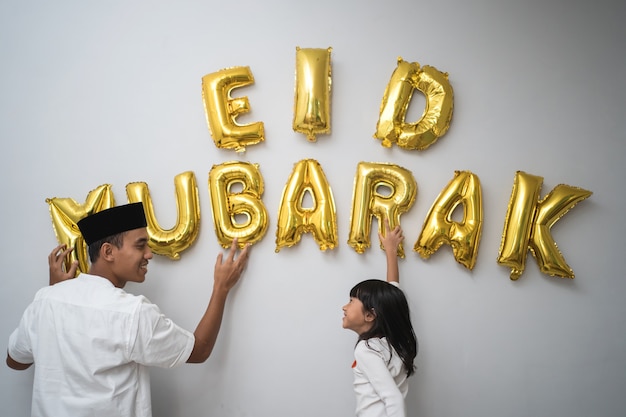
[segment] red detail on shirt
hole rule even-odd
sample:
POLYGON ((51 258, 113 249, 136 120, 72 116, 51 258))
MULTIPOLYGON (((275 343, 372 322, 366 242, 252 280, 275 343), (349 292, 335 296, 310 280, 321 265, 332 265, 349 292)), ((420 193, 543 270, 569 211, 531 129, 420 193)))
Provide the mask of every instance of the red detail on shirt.
POLYGON ((354 368, 356 367, 357 363, 357 362, 355 359, 351 367, 354 368))

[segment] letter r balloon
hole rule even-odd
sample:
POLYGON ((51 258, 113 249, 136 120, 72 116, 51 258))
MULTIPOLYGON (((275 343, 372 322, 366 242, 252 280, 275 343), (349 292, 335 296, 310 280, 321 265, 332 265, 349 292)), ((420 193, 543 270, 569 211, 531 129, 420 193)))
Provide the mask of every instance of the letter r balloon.
MULTIPOLYGON (((404 168, 394 164, 360 162, 357 167, 357 171, 354 182, 353 199, 348 244, 354 248, 357 253, 363 253, 370 245, 371 223, 375 215, 378 220, 379 232, 384 234, 384 219, 388 218, 391 230, 400 224, 400 215, 410 209, 416 199, 417 191, 417 183, 410 171, 404 168), (380 187, 388 188, 392 191, 387 196, 380 192, 380 187)), ((404 258, 404 250, 401 243, 398 247, 398 256, 404 258)))

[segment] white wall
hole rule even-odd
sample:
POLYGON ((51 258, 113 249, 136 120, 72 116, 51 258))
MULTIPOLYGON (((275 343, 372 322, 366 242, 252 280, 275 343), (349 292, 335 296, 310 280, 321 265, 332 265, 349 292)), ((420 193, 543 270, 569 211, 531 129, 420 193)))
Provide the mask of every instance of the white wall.
MULTIPOLYGON (((5 341, 38 288, 47 284, 47 255, 56 242, 45 198, 70 197, 83 204, 89 191, 102 184, 112 184, 117 203, 125 203, 125 184, 136 181, 148 182, 161 224, 172 225, 175 218, 173 178, 181 172, 192 170, 198 179, 202 219, 200 238, 178 261, 155 257, 146 283, 126 286, 129 292, 145 294, 178 323, 193 330, 210 297, 213 264, 219 249, 212 225, 207 180, 212 165, 236 159, 258 163, 267 187, 263 199, 271 218, 267 236, 254 247, 246 276, 231 296, 217 347, 208 363, 152 372, 154 416, 349 416, 354 410, 350 365, 356 335, 341 328, 341 309, 352 286, 361 279, 384 276, 384 255, 375 244, 361 256, 347 244, 354 174, 359 161, 396 163, 412 171, 420 187, 414 207, 402 217, 408 255, 400 264, 403 285, 410 300, 420 351, 407 402, 411 416, 553 416, 623 416, 626 412, 626 283, 623 272, 626 226, 623 218, 626 97, 625 9, 622 2, 531 2, 397 1, 219 1, 7 1, 0 3, 0 176, 3 274, 0 283, 0 334, 5 341), (594 192, 552 227, 554 238, 577 276, 572 280, 543 275, 530 255, 522 278, 511 282, 508 269, 495 262, 516 170, 544 177, 543 195, 561 182, 594 192), (398 56, 447 71, 456 96, 450 131, 426 152, 385 149, 373 137, 381 99, 398 56), (481 179, 484 201, 484 228, 476 267, 470 272, 458 264, 446 246, 425 262, 412 249, 431 204, 457 170, 470 170, 481 179), (340 246, 322 253, 308 234, 299 245, 274 253, 277 214, 282 190, 297 160, 318 159, 328 178, 336 201, 340 246), (230 66, 250 66, 256 84, 234 92, 249 97, 252 111, 240 122, 264 121, 267 140, 242 154, 216 148, 207 128, 201 96, 201 76, 230 66), (332 133, 311 144, 292 130, 295 47, 332 48, 332 133)), ((3 366, 0 370, 0 405, 5 416, 29 416, 33 369, 20 373, 3 366)))

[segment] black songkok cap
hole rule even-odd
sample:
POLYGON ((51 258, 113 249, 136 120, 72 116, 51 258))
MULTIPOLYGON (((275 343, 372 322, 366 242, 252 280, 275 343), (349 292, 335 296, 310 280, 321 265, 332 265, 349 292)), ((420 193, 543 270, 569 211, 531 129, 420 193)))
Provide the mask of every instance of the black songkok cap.
POLYGON ((95 242, 107 237, 127 231, 148 226, 147 225, 143 204, 140 202, 119 206, 113 207, 90 215, 80 220, 77 224, 81 232, 84 239, 88 246, 95 242))

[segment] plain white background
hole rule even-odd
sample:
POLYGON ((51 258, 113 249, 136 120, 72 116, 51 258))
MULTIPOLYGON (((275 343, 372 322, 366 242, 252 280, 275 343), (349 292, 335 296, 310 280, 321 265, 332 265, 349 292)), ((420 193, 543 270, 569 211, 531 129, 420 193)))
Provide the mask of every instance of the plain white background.
MULTIPOLYGON (((614 417, 626 414, 626 281, 623 275, 626 226, 624 216, 626 74, 624 8, 621 2, 355 1, 109 1, 105 2, 5 0, 0 5, 0 181, 3 271, 0 282, 0 335, 6 340, 38 288, 47 284, 47 254, 57 244, 45 198, 70 197, 82 204, 91 189, 111 183, 117 204, 126 203, 125 184, 137 181, 148 182, 161 225, 171 228, 176 218, 173 178, 184 171, 193 171, 198 181, 202 219, 198 240, 177 261, 155 256, 146 283, 126 286, 128 292, 145 294, 176 322, 193 331, 210 298, 213 264, 220 249, 214 232, 207 179, 212 165, 234 160, 257 162, 266 184, 263 200, 270 215, 268 233, 253 249, 247 273, 230 297, 217 347, 207 364, 152 370, 154 417, 239 416, 352 416, 352 350, 357 336, 341 328, 342 307, 352 286, 361 279, 385 276, 384 256, 372 231, 372 248, 359 255, 347 244, 354 177, 358 162, 390 162, 410 169, 419 184, 416 203, 402 218, 407 258, 400 260, 401 277, 421 346, 407 401, 410 416, 614 417), (573 280, 543 275, 529 253, 524 274, 515 282, 496 260, 516 170, 544 177, 542 197, 560 182, 594 192, 553 226, 552 234, 576 276, 573 280), (373 138, 383 93, 399 57, 447 72, 454 91, 454 112, 449 132, 425 152, 385 149, 373 138), (483 232, 476 266, 471 272, 456 262, 447 246, 425 261, 412 250, 430 206, 457 170, 470 170, 481 179, 484 202, 483 232), (309 234, 296 246, 274 253, 280 195, 296 161, 314 158, 322 165, 335 197, 340 247, 322 253, 309 234), (233 93, 250 99, 251 111, 240 122, 264 121, 267 140, 241 154, 215 147, 207 126, 201 94, 201 76, 232 66, 250 66, 256 83, 233 93), (332 132, 311 143, 292 129, 296 47, 332 48, 332 132)), ((0 366, 0 406, 7 417, 29 416, 33 370, 18 373, 0 366)), ((423 103, 417 97, 409 113, 419 117, 423 103)))

